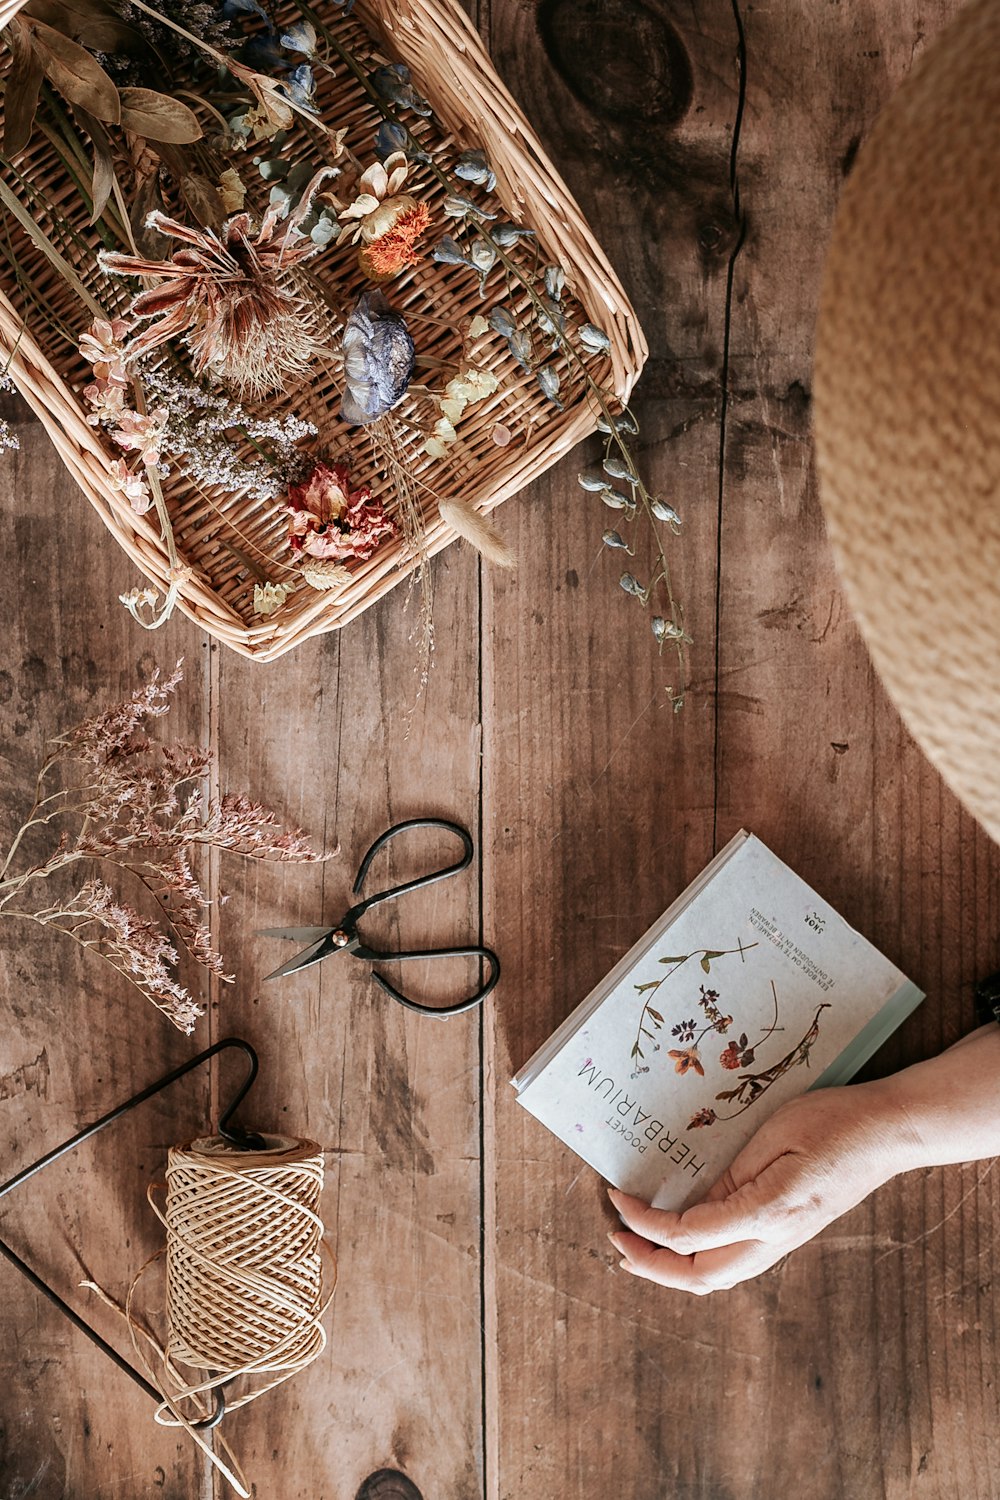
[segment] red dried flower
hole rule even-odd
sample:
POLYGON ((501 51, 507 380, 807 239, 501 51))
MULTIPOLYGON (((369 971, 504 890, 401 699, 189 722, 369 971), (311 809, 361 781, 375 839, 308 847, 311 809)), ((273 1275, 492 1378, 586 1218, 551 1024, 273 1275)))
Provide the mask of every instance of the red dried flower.
POLYGON ((715 1123, 717 1116, 714 1110, 710 1108, 703 1108, 695 1113, 692 1117, 687 1129, 691 1129, 705 1127, 715 1123))
POLYGON ((397 535, 397 524, 386 515, 381 499, 374 496, 367 485, 352 488, 348 465, 339 461, 331 466, 318 462, 304 483, 291 486, 288 493, 289 543, 293 553, 332 561, 365 560, 372 556, 382 540, 397 535))
POLYGON ((743 1057, 739 1044, 733 1039, 720 1055, 720 1062, 723 1068, 729 1070, 736 1070, 742 1065, 743 1057))

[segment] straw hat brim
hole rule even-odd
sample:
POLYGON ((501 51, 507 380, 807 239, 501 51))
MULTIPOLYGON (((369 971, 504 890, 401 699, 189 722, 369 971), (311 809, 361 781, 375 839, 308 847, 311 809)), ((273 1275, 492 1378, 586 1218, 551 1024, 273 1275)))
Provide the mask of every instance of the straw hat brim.
POLYGON ((821 501, 840 570, 877 669, 910 730, 953 789, 994 838, 1000 841, 1000 3, 976 0, 938 37, 882 113, 843 191, 824 276, 815 360, 814 417, 821 501))

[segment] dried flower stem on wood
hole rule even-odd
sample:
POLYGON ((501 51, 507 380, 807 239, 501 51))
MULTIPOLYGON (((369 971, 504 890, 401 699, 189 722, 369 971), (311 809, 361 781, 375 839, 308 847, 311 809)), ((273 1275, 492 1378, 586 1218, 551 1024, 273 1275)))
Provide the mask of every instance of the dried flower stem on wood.
POLYGON ((118 898, 103 873, 125 873, 151 896, 180 946, 210 973, 230 982, 203 917, 209 902, 190 866, 197 848, 229 850, 249 858, 309 862, 320 858, 297 831, 283 831, 272 811, 247 797, 229 795, 207 802, 200 787, 211 768, 211 753, 200 748, 152 741, 145 734, 145 721, 165 714, 182 675, 180 662, 166 679, 158 671, 131 697, 57 737, 38 773, 32 809, 13 839, 0 870, 0 917, 22 918, 67 934, 85 948, 94 949, 183 1031, 190 1033, 203 1009, 175 976, 179 953, 161 927, 118 898), (43 882, 76 866, 96 866, 98 871, 67 897, 45 905, 36 895, 43 882), (54 849, 17 870, 29 832, 56 826, 60 831, 54 849))

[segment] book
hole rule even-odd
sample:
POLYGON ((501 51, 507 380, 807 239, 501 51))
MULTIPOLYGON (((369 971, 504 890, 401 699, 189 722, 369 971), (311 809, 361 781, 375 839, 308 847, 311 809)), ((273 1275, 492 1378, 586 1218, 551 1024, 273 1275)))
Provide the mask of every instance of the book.
POLYGON ((776 1107, 807 1089, 846 1083, 924 998, 923 993, 756 837, 741 830, 561 1025, 512 1080, 520 1104, 614 1185, 669 1209, 682 1209, 702 1196, 776 1107))

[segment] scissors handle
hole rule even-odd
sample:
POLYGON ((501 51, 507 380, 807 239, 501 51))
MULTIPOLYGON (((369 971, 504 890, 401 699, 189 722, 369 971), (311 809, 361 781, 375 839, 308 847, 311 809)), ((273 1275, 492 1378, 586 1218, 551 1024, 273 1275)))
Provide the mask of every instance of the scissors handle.
POLYGON ((387 843, 400 834, 414 828, 435 827, 453 833, 462 841, 464 852, 460 860, 444 868, 416 878, 403 884, 383 890, 362 901, 351 910, 350 917, 356 923, 369 908, 391 898, 395 898, 460 872, 469 866, 473 857, 474 848, 472 838, 466 829, 451 821, 435 817, 405 820, 392 826, 373 843, 362 860, 352 890, 353 895, 359 894, 373 859, 387 843))
POLYGON ((358 945, 353 950, 356 956, 373 963, 403 961, 422 959, 429 960, 456 957, 478 957, 489 965, 490 972, 486 980, 472 996, 446 1006, 437 1006, 420 1003, 407 997, 389 981, 373 970, 372 978, 383 990, 405 1007, 419 1014, 444 1018, 470 1010, 479 1005, 494 988, 500 977, 500 962, 494 951, 482 946, 461 946, 439 949, 382 953, 363 945, 358 945))

